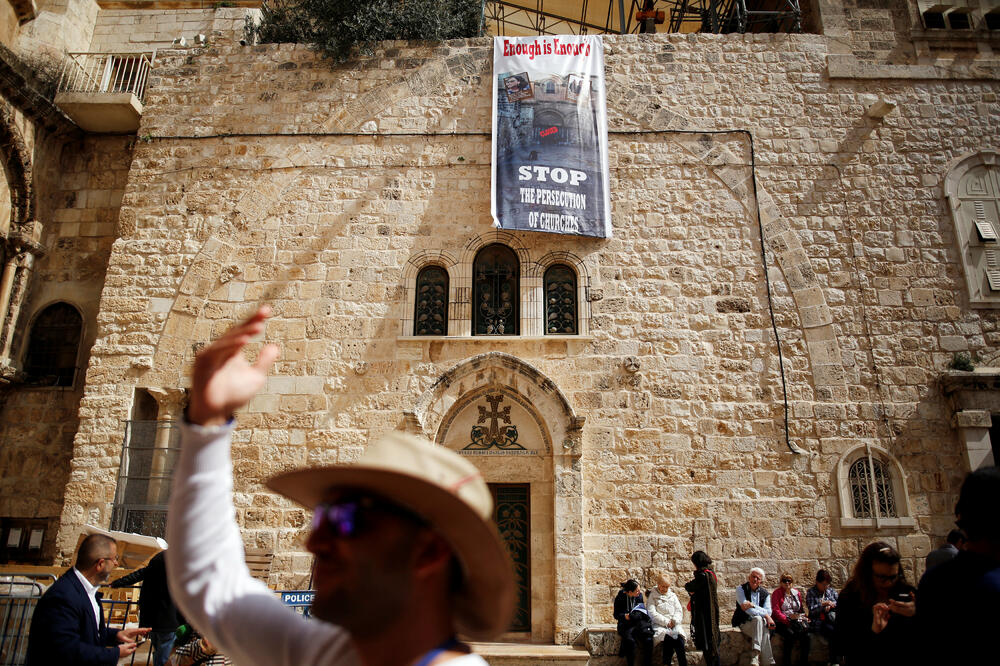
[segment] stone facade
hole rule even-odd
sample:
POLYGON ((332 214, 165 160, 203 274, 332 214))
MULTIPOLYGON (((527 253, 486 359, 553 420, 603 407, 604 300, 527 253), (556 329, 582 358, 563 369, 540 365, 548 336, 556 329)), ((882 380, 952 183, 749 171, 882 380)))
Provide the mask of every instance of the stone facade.
MULTIPOLYGON (((878 537, 898 545, 910 579, 922 573, 923 557, 949 529, 958 485, 969 468, 988 461, 990 413, 1000 410, 989 366, 1000 351, 999 311, 971 307, 943 185, 953 165, 975 153, 998 153, 997 66, 983 32, 981 56, 948 62, 957 52, 927 47, 908 25, 908 3, 868 10, 833 2, 813 7, 821 34, 607 36, 606 47, 613 238, 498 232, 489 225, 491 44, 486 38, 437 45, 394 43, 336 68, 304 46, 222 43, 158 55, 137 140, 98 138, 63 146, 40 210, 47 263, 19 316, 18 339, 51 289, 64 289, 92 308, 94 339, 77 416, 62 511, 57 557, 69 556, 82 523, 110 524, 126 422, 141 390, 172 397, 161 413, 175 416, 194 350, 262 302, 275 307, 266 335, 284 350, 263 392, 240 415, 234 448, 237 515, 249 545, 275 551, 272 586, 304 586, 311 563, 303 548, 307 513, 261 489, 264 478, 294 466, 351 461, 380 433, 402 427, 468 453, 471 432, 505 404, 521 449, 470 456, 492 483, 528 484, 530 504, 530 639, 567 643, 586 627, 608 622, 617 584, 631 576, 651 585, 656 570, 688 578, 690 552, 705 548, 717 562, 722 591, 739 584, 753 565, 806 582, 822 565, 841 586, 862 546, 878 537), (508 246, 518 258, 521 336, 472 336, 469 285, 477 251, 495 242, 508 246), (542 274, 557 262, 577 275, 580 334, 545 337, 540 326, 542 274), (414 292, 418 271, 429 264, 448 271, 449 336, 413 336, 414 292), (884 470, 893 515, 859 516, 851 483, 858 470, 884 470), (960 350, 982 361, 970 376, 948 370, 960 350), (74 287, 83 248, 90 266, 105 266, 74 287)), ((22 389, 6 400, 0 428, 22 448, 22 476, 30 475, 32 431, 24 429, 30 394, 22 389)))
POLYGON ((123 3, 101 3, 108 8, 99 13, 93 29, 90 50, 104 52, 128 52, 170 48, 174 45, 174 40, 182 37, 187 45, 196 46, 198 36, 203 35, 206 40, 230 42, 237 42, 243 36, 244 16, 249 12, 246 8, 233 6, 204 9, 201 2, 172 4, 191 4, 191 8, 166 6, 151 10, 141 10, 123 3), (126 8, 112 8, 124 4, 126 8))

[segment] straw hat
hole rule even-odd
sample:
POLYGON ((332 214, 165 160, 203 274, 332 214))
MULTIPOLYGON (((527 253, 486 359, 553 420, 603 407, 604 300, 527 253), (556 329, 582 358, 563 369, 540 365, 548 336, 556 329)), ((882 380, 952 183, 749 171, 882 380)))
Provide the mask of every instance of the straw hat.
POLYGON ((450 544, 461 565, 464 574, 463 587, 456 595, 454 621, 457 631, 475 640, 490 640, 508 629, 514 607, 514 584, 511 561, 491 519, 493 506, 491 493, 475 466, 458 454, 423 438, 399 432, 392 432, 368 447, 355 464, 337 466, 300 469, 273 477, 267 483, 268 487, 310 509, 323 501, 332 487, 343 486, 368 490, 410 510, 421 517, 450 544))

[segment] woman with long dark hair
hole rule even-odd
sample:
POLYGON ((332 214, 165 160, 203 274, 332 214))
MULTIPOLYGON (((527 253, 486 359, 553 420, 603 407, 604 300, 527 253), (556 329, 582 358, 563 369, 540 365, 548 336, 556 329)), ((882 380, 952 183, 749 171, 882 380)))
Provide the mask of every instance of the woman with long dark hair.
POLYGON ((643 599, 638 582, 632 578, 620 584, 621 589, 614 600, 613 613, 615 618, 618 622, 617 630, 621 637, 621 646, 618 654, 625 657, 627 666, 633 666, 638 645, 642 646, 644 658, 643 662, 645 666, 651 666, 652 640, 652 628, 648 618, 648 614, 643 603, 643 599), (640 613, 646 617, 639 617, 640 613))
POLYGON ((690 601, 692 638, 697 650, 702 651, 707 666, 720 666, 719 650, 721 635, 719 628, 719 612, 717 594, 717 576, 711 568, 712 560, 704 551, 698 550, 691 556, 691 560, 696 568, 693 579, 684 585, 690 596, 690 601))
POLYGON ((906 581, 900 565, 900 555, 889 543, 875 541, 863 550, 850 578, 839 597, 835 631, 835 644, 849 666, 870 664, 882 666, 888 663, 909 664, 916 656, 915 588, 906 581))

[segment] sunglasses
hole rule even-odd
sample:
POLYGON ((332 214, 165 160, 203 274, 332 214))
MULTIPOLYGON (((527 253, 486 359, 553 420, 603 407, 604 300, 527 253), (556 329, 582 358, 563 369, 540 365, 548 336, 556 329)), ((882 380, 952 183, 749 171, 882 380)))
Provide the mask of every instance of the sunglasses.
POLYGON ((894 581, 899 578, 899 574, 888 575, 882 574, 873 573, 873 577, 878 580, 886 582, 890 582, 894 581))
POLYGON ((399 517, 423 525, 423 521, 407 510, 394 504, 366 496, 329 503, 320 503, 315 509, 312 522, 313 531, 323 529, 333 536, 340 538, 351 538, 371 532, 380 518, 387 515, 399 517))
POLYGON ((783 583, 787 583, 789 584, 793 582, 792 579, 781 579, 780 582, 783 583))

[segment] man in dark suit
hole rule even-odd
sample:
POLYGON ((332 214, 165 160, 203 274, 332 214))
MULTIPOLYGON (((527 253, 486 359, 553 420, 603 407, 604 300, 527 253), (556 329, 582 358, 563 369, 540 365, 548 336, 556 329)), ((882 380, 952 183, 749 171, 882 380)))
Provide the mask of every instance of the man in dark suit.
POLYGON ((136 628, 118 631, 106 627, 101 606, 97 594, 98 588, 107 582, 111 572, 117 565, 117 545, 114 539, 102 534, 92 534, 85 538, 80 547, 75 565, 55 582, 40 599, 33 615, 29 634, 26 666, 115 666, 120 658, 132 654, 136 648, 138 639, 149 632, 150 628, 136 628))

